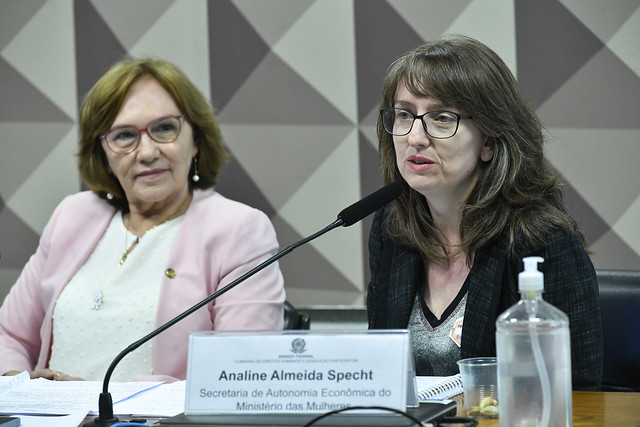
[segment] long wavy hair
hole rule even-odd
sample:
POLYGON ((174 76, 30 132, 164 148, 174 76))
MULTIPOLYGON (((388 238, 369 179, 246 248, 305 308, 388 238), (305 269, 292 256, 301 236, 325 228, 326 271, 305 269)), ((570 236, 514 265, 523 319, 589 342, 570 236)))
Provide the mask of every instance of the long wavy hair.
MULTIPOLYGON (((422 45, 400 57, 388 69, 379 108, 393 107, 398 88, 402 83, 415 96, 430 96, 453 108, 459 109, 472 116, 478 127, 487 137, 494 150, 493 158, 488 162, 481 162, 477 180, 461 210, 461 249, 466 253, 469 266, 476 249, 506 234, 510 255, 515 256, 516 236, 523 236, 532 247, 543 247, 547 233, 554 227, 575 233, 584 241, 576 222, 564 207, 558 177, 543 155, 544 129, 538 117, 506 65, 494 51, 475 39, 458 35, 452 35, 422 45)), ((429 259, 448 263, 452 254, 448 253, 445 238, 435 226, 425 197, 409 187, 398 170, 392 136, 385 131, 379 116, 377 130, 382 175, 385 183, 402 182, 406 190, 392 205, 386 226, 396 243, 416 249, 429 259)))
MULTIPOLYGON (((143 76, 150 76, 157 80, 172 97, 193 128, 193 139, 198 148, 197 167, 200 179, 196 182, 188 180, 191 192, 194 188, 206 189, 215 186, 219 172, 229 156, 223 148, 222 135, 211 105, 196 87, 177 66, 165 60, 150 58, 140 58, 120 61, 114 65, 99 79, 86 96, 80 109, 79 122, 80 133, 78 157, 78 166, 81 177, 90 189, 116 207, 125 211, 129 210, 125 194, 118 180, 110 171, 107 158, 99 137, 110 129, 132 84, 143 76), (107 193, 114 197, 107 200, 107 193)), ((193 175, 195 166, 192 161, 189 177, 193 175)))

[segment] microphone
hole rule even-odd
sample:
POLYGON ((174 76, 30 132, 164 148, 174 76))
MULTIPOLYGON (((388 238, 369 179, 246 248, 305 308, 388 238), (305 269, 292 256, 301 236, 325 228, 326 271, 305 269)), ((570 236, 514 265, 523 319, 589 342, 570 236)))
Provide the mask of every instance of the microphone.
POLYGON ((363 219, 383 206, 399 197, 403 190, 402 184, 398 182, 393 182, 362 199, 346 208, 339 213, 338 218, 343 218, 343 226, 349 226, 363 219))
POLYGON ((98 427, 109 426, 119 422, 118 418, 114 417, 112 398, 108 390, 110 378, 118 363, 128 354, 132 352, 148 341, 173 325, 228 291, 298 247, 314 239, 339 226, 350 226, 399 197, 403 189, 401 184, 396 182, 385 186, 341 211, 338 215, 336 220, 321 230, 289 246, 263 262, 185 311, 154 330, 139 340, 133 343, 116 356, 108 368, 103 383, 103 388, 99 398, 99 415, 91 422, 85 423, 83 427, 98 427))

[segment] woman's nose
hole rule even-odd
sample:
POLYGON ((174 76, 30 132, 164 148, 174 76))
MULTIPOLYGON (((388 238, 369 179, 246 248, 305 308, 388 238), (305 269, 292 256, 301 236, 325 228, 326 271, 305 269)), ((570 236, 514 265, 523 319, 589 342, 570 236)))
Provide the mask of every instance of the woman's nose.
POLYGON ((157 151, 158 145, 149 135, 146 130, 141 132, 139 137, 140 139, 139 144, 137 148, 138 154, 144 157, 151 156, 153 157, 157 151))
POLYGON ((428 146, 431 142, 430 136, 428 134, 424 126, 424 122, 419 118, 415 118, 413 125, 410 131, 407 135, 407 140, 410 145, 419 145, 428 146))

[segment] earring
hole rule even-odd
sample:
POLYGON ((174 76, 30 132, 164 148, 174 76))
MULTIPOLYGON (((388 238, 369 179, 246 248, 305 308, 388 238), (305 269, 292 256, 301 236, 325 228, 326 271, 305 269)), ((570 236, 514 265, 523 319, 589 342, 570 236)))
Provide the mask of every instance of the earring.
POLYGON ((108 192, 106 194, 106 198, 109 200, 113 200, 114 197, 112 193, 108 192))
POLYGON ((192 177, 192 181, 195 182, 197 182, 201 179, 200 178, 198 174, 197 161, 197 157, 195 157, 193 158, 194 164, 194 173, 192 177))

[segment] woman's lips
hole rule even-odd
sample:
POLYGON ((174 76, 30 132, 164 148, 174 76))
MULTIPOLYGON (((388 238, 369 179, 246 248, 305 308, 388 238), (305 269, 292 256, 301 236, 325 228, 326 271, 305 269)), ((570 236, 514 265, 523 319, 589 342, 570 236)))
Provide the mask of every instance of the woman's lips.
POLYGON ((407 162, 408 166, 412 169, 418 171, 422 171, 427 169, 432 166, 434 162, 428 158, 420 156, 413 155, 408 157, 407 162))
POLYGON ((155 169, 153 170, 146 171, 140 172, 137 176, 140 178, 152 178, 160 175, 165 172, 165 169, 155 169))

